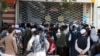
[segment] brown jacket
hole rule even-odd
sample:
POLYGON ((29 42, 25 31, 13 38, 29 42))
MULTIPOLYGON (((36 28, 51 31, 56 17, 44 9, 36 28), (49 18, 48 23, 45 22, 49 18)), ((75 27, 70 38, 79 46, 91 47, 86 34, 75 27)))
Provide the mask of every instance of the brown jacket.
POLYGON ((7 54, 10 54, 15 55, 16 54, 18 50, 17 49, 17 45, 15 37, 14 38, 13 33, 10 34, 4 38, 0 40, 0 45, 3 45, 5 50, 6 55, 7 54))

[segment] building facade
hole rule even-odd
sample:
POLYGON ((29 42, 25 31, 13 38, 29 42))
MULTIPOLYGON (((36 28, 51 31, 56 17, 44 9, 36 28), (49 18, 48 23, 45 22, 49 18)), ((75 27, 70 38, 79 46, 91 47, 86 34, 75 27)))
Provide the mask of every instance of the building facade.
MULTIPOLYGON (((78 19, 82 21, 82 22, 90 25, 94 25, 97 29, 100 28, 99 24, 100 26, 99 20, 100 22, 99 16, 100 18, 100 12, 99 5, 100 7, 99 3, 100 5, 99 1, 100 2, 99 0, 71 0, 73 1, 68 0, 66 6, 65 4, 63 8, 62 4, 62 0, 48 0, 47 2, 44 0, 17 0, 15 8, 16 8, 14 12, 12 13, 15 21, 12 22, 19 23, 20 23, 24 21, 33 22, 37 22, 37 21, 41 23, 41 21, 45 21, 53 23, 58 22, 67 22, 72 21, 78 19), (69 4, 72 3, 71 5, 69 4)), ((11 19, 10 21, 11 18, 8 18, 10 19, 5 20, 5 17, 4 18, 3 20, 6 22, 7 22, 11 23, 11 19)), ((5 15, 4 13, 4 17, 5 15)))

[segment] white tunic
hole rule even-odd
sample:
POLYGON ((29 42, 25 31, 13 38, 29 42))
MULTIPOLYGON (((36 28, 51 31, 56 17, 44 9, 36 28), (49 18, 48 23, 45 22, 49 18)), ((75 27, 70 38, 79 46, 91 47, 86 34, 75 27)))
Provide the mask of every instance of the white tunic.
MULTIPOLYGON (((34 52, 33 54, 33 52, 27 55, 28 56, 46 56, 46 52, 49 48, 49 44, 50 45, 48 41, 45 39, 46 47, 47 50, 43 50, 38 52, 34 52)), ((36 41, 38 42, 40 38, 40 36, 39 35, 35 36, 33 35, 29 41, 27 47, 27 49, 25 50, 30 51, 32 46, 33 41, 37 40, 36 41)))

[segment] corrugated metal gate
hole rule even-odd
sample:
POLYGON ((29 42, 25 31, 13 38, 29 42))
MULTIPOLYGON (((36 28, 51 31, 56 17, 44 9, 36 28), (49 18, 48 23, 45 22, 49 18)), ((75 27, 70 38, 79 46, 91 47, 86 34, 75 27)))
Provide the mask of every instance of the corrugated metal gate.
POLYGON ((59 22, 58 19, 58 18, 60 15, 64 16, 64 22, 69 22, 74 20, 75 19, 82 19, 83 13, 83 4, 76 3, 74 4, 69 4, 69 3, 62 5, 62 3, 58 3, 48 2, 41 2, 27 1, 20 1, 20 19, 23 23, 23 21, 32 22, 36 22, 40 23, 44 21, 45 21, 45 16, 50 15, 51 16, 51 20, 48 22, 53 23, 59 22))

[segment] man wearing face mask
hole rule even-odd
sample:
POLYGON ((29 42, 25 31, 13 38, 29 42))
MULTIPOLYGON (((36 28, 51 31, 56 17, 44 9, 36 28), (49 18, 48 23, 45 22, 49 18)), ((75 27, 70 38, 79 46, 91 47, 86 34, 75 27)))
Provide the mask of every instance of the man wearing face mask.
POLYGON ((78 37, 80 34, 79 34, 75 25, 72 25, 72 28, 70 32, 68 40, 69 42, 69 48, 70 46, 69 50, 69 54, 70 56, 74 56, 76 54, 75 45, 75 41, 78 37))

